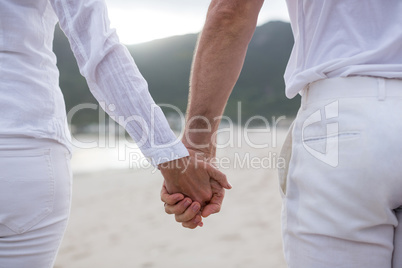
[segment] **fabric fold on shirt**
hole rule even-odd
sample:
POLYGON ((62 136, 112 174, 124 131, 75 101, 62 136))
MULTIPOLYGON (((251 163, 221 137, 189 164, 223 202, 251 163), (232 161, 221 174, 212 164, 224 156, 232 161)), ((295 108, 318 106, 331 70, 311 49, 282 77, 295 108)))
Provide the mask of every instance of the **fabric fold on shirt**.
POLYGON ((117 122, 125 128, 147 158, 155 165, 188 156, 188 151, 171 130, 162 110, 156 105, 149 92, 147 82, 141 74, 127 48, 121 44, 115 30, 111 29, 104 0, 87 0, 83 1, 59 0, 18 1, 5 0, 0 3, 0 61, 0 74, 4 74, 0 83, 0 104, 8 104, 8 110, 1 111, 0 123, 4 126, 0 131, 0 135, 21 135, 54 139, 64 144, 71 149, 64 102, 58 83, 58 73, 55 56, 52 50, 54 27, 58 19, 61 28, 68 38, 82 75, 86 78, 90 90, 103 109, 117 122), (15 25, 17 20, 23 22, 20 27, 15 25), (6 71, 6 68, 14 70, 19 72, 6 71))

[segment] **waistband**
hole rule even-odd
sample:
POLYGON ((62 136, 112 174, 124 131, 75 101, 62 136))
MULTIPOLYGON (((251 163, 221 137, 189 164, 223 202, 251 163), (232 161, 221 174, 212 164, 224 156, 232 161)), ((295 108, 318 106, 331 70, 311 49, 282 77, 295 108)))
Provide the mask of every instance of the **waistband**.
POLYGON ((402 97, 402 79, 393 79, 376 77, 358 76, 354 76, 352 77, 339 77, 320 80, 314 82, 305 87, 302 94, 302 105, 321 100, 347 98, 370 97, 378 98, 379 101, 383 101, 388 97, 402 97))
POLYGON ((33 150, 48 149, 57 150, 61 150, 66 153, 70 154, 68 148, 64 145, 56 141, 51 139, 41 138, 36 138, 16 135, 14 136, 10 136, 0 135, 0 151, 10 151, 33 150))

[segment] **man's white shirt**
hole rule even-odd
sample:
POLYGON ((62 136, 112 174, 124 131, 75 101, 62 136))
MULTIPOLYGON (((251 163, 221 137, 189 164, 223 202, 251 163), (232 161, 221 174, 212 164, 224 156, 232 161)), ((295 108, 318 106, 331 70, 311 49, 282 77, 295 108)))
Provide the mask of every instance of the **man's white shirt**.
POLYGON ((286 95, 291 98, 298 94, 309 83, 326 78, 356 76, 369 76, 389 78, 402 78, 402 1, 396 0, 389 0, 385 1, 377 0, 354 1, 348 0, 287 0, 293 33, 295 38, 295 43, 285 75, 286 87, 286 95))

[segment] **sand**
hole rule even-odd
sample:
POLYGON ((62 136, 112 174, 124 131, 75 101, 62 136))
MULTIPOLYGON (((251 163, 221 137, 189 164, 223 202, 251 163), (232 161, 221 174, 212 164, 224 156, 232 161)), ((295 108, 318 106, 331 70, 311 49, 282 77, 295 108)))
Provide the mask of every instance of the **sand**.
MULTIPOLYGON (((217 152, 219 156, 227 155, 231 161, 230 168, 223 168, 233 186, 233 190, 227 191, 222 211, 204 220, 205 226, 194 230, 185 229, 175 221, 173 216, 165 214, 163 204, 160 200, 159 193, 163 178, 159 172, 153 173, 151 169, 129 169, 105 170, 100 172, 75 174, 73 200, 70 222, 56 261, 55 268, 110 268, 114 267, 165 268, 199 268, 203 267, 216 268, 257 268, 261 267, 272 268, 286 267, 283 257, 280 222, 281 198, 278 191, 277 172, 275 167, 235 166, 236 153, 243 156, 249 153, 250 158, 269 158, 269 151, 272 159, 276 158, 284 137, 285 130, 278 130, 278 141, 276 145, 271 144, 270 148, 256 149, 244 143, 239 147, 222 149, 217 152)), ((254 134, 257 140, 266 139, 266 134, 254 134)))

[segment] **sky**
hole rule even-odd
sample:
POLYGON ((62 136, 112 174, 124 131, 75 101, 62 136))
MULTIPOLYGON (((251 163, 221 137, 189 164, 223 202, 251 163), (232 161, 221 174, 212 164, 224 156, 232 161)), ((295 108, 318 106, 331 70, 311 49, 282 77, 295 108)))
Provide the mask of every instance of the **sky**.
MULTIPOLYGON (((135 44, 176 35, 181 35, 191 33, 198 33, 202 28, 210 0, 117 0, 106 0, 108 7, 111 26, 116 29, 121 41, 126 44, 135 44)), ((264 5, 260 13, 258 23, 260 25, 272 20, 278 20, 289 21, 285 0, 266 0, 264 5)))

